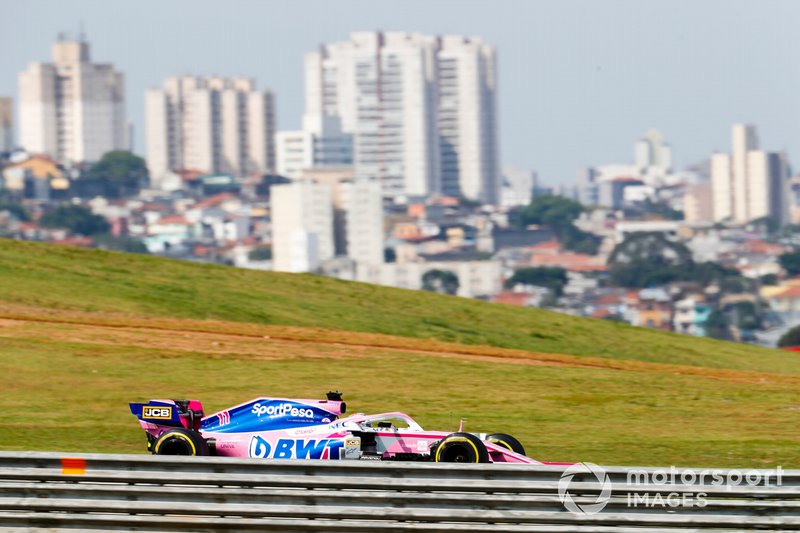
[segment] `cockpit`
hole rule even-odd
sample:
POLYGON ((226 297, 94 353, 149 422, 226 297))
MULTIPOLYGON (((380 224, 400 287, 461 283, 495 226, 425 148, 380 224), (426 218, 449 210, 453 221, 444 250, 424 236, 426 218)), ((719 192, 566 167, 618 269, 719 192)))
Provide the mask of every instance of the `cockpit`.
POLYGON ((399 430, 401 429, 415 431, 423 431, 423 428, 409 416, 402 413, 386 413, 368 416, 357 422, 362 429, 369 430, 399 430))

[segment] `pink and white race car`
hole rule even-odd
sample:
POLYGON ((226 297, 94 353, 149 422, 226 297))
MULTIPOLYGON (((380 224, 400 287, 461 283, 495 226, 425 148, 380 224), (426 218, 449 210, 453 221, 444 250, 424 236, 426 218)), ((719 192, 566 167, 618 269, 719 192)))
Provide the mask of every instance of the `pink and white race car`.
POLYGON ((457 432, 426 431, 409 416, 398 411, 371 415, 360 413, 345 417, 346 405, 339 392, 328 392, 326 400, 258 398, 205 417, 200 401, 193 400, 151 400, 146 403, 130 403, 130 408, 147 434, 148 448, 153 454, 170 455, 208 455, 278 459, 367 460, 399 460, 476 463, 540 463, 525 455, 524 447, 513 437, 502 433, 480 434, 457 432))

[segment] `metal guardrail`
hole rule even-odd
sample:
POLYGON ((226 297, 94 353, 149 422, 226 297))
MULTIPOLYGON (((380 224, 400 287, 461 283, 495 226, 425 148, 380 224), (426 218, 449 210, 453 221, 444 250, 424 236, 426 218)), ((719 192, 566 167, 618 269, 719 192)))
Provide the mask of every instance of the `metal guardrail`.
MULTIPOLYGON (((756 486, 721 486, 706 482, 690 484, 627 483, 631 468, 615 467, 603 468, 612 488, 604 508, 595 514, 568 512, 558 492, 566 466, 498 465, 469 465, 354 461, 250 460, 246 459, 20 452, 0 452, 0 530, 30 531, 131 530, 157 532, 190 531, 382 532, 387 531, 444 532, 604 532, 625 533, 659 531, 677 532, 758 530, 763 531, 800 530, 800 470, 783 470, 780 481, 756 486), (632 505, 631 494, 661 502, 704 494, 705 506, 632 505)), ((572 500, 580 505, 596 503, 606 487, 595 475, 575 475, 567 487, 572 500)))

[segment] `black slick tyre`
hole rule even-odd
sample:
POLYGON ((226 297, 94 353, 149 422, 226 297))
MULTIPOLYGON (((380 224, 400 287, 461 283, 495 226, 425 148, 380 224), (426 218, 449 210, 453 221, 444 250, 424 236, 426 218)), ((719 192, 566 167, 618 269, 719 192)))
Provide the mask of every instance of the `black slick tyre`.
POLYGON ((524 447, 517 439, 510 435, 502 433, 495 433, 488 435, 485 439, 485 441, 501 446, 520 455, 526 455, 524 447))
POLYGON ((156 439, 152 447, 153 454, 158 455, 207 456, 210 454, 208 445, 199 433, 183 428, 168 429, 156 439))
POLYGON ((449 435, 442 439, 432 452, 434 462, 477 463, 485 463, 489 462, 489 457, 485 446, 479 438, 469 433, 457 432, 449 435))

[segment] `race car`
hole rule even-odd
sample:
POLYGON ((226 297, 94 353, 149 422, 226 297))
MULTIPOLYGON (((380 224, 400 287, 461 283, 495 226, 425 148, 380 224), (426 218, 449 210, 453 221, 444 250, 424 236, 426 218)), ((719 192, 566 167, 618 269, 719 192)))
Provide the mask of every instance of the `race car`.
POLYGON ((340 392, 329 392, 324 400, 276 398, 257 398, 206 417, 201 404, 198 400, 151 400, 146 403, 130 403, 130 408, 147 434, 147 450, 156 455, 208 455, 276 459, 365 460, 391 460, 478 463, 540 463, 526 456, 523 446, 512 436, 503 433, 481 434, 463 432, 426 431, 408 415, 400 412, 390 412, 372 415, 360 413, 345 417, 346 405, 340 392))

